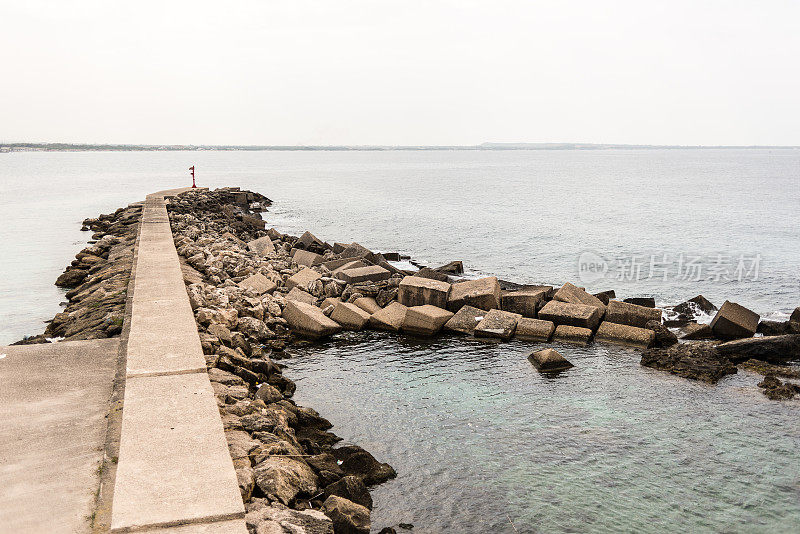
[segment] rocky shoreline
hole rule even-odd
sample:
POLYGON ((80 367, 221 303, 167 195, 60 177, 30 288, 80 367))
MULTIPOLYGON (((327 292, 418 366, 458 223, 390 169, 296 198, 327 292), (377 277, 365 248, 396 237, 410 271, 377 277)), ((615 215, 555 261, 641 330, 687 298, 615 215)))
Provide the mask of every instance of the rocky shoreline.
MULTIPOLYGON (((268 228, 260 215, 272 202, 259 193, 227 188, 214 191, 196 190, 169 200, 168 211, 183 274, 247 512, 247 525, 251 532, 369 532, 372 501, 367 488, 396 476, 393 469, 356 445, 336 446, 342 440, 330 431, 332 424, 312 409, 298 406, 291 400, 296 385, 283 374, 279 360, 289 356, 292 344, 323 338, 341 331, 367 328, 425 336, 440 334, 470 335, 500 342, 515 339, 544 343, 554 340, 569 343, 607 342, 642 349, 641 365, 712 384, 741 368, 765 375, 759 386, 769 399, 789 399, 800 392, 798 371, 785 363, 800 359, 800 307, 785 324, 762 320, 753 312, 727 300, 719 309, 701 296, 661 311, 649 297, 617 300, 614 290, 591 295, 578 286, 524 286, 490 277, 470 281, 457 277, 464 272, 460 262, 412 271, 401 270, 390 262, 401 260, 399 254, 376 253, 356 243, 324 243, 308 232, 297 238, 268 228), (715 313, 712 324, 697 323, 699 315, 715 313)), ((84 221, 84 229, 95 231, 91 245, 79 253, 56 284, 69 289, 67 308, 52 320, 44 333, 19 343, 48 342, 48 338, 91 339, 120 335, 141 207, 134 203, 111 214, 84 221)), ((558 352, 550 348, 531 353, 531 362, 542 373, 563 372, 573 366, 558 352)), ((386 526, 381 533, 395 532, 395 526, 386 526)))

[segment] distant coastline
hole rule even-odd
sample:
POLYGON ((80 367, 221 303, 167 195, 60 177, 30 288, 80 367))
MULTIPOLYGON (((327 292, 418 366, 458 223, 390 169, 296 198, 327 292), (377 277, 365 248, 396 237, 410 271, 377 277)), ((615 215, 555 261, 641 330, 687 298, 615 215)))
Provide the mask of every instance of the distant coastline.
POLYGON ((441 151, 532 150, 599 150, 622 149, 648 150, 655 149, 799 149, 800 146, 767 146, 751 145, 747 146, 725 145, 711 146, 671 145, 594 144, 590 143, 487 143, 477 145, 399 145, 395 146, 389 145, 165 145, 119 144, 53 143, 0 143, 0 153, 23 151, 195 151, 405 151, 418 150, 441 151))

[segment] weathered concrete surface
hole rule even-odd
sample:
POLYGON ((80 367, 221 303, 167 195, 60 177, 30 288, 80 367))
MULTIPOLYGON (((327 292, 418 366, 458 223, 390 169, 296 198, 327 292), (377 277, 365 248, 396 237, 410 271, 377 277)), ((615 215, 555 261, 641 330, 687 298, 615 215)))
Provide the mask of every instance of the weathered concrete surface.
POLYGON ((122 432, 112 515, 112 531, 122 531, 155 526, 170 526, 244 517, 244 509, 213 391, 206 373, 193 373, 127 379, 122 432))
POLYGON ((136 256, 129 338, 127 345, 127 370, 119 454, 114 491, 111 522, 111 532, 145 531, 184 526, 183 532, 244 532, 244 508, 212 388, 206 371, 204 358, 173 242, 162 192, 149 196, 145 202, 136 256))
POLYGON ((0 395, 0 533, 62 533, 89 532, 90 526, 89 517, 92 513, 99 484, 98 469, 102 461, 107 425, 105 418, 108 412, 117 360, 118 338, 22 346, 0 347, 0 395))

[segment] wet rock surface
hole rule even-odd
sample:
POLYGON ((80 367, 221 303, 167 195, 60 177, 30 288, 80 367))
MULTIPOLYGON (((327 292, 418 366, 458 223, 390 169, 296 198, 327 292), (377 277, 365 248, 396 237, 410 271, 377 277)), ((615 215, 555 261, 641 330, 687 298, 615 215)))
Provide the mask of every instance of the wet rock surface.
POLYGON ((648 349, 642 354, 641 365, 669 372, 683 377, 702 381, 714 384, 728 374, 735 374, 737 370, 736 366, 725 356, 718 351, 715 342, 699 342, 674 345, 668 348, 648 349))

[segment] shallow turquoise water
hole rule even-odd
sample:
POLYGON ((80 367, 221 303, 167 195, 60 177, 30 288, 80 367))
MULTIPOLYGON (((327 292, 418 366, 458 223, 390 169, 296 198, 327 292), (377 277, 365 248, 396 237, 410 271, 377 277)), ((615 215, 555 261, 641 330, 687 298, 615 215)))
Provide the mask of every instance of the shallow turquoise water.
POLYGON ((712 387, 639 366, 639 352, 599 343, 585 348, 554 344, 576 367, 555 377, 541 376, 525 358, 538 345, 515 342, 502 344, 450 337, 431 342, 403 336, 365 333, 344 335, 329 343, 295 351, 296 358, 282 361, 288 365, 287 376, 298 382, 296 401, 314 407, 333 422, 336 434, 363 446, 398 470, 398 478, 374 489, 373 525, 378 528, 403 522, 415 524, 415 532, 792 532, 800 526, 800 401, 778 402, 767 400, 755 385, 761 377, 743 371, 712 387))

